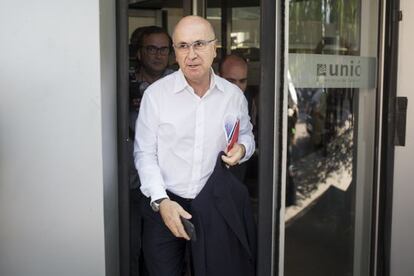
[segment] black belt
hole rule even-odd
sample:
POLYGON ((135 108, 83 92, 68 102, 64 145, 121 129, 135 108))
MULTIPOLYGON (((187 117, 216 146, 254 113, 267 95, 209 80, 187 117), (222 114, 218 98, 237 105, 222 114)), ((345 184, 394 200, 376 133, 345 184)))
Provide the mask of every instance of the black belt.
POLYGON ((184 203, 189 204, 195 199, 188 198, 184 198, 177 195, 167 190, 167 194, 171 200, 181 203, 179 202, 186 202, 184 203))

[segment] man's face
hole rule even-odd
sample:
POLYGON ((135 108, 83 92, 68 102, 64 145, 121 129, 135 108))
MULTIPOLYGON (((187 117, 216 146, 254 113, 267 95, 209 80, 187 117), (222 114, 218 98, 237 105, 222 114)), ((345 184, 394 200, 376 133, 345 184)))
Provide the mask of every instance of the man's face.
POLYGON ((161 75, 168 65, 169 53, 169 41, 168 37, 164 34, 160 33, 151 34, 143 38, 143 45, 139 50, 137 54, 142 69, 146 71, 148 74, 157 76, 161 75))
POLYGON ((237 85, 244 93, 247 87, 247 66, 240 64, 229 65, 227 66, 223 66, 223 68, 221 74, 222 77, 236 85, 237 85))
POLYGON ((209 80, 211 66, 216 54, 216 50, 215 41, 211 41, 211 40, 215 39, 214 34, 207 23, 198 20, 193 22, 189 21, 183 22, 176 29, 174 33, 174 45, 186 43, 190 44, 196 41, 210 41, 212 42, 206 44, 202 49, 196 49, 192 46, 185 50, 175 47, 175 55, 180 68, 190 84, 204 82, 209 80))

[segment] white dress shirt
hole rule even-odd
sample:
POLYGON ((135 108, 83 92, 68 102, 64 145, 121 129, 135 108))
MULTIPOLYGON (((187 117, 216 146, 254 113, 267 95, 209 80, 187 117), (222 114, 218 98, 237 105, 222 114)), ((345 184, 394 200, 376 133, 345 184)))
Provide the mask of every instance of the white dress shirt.
POLYGON ((180 70, 159 80, 148 87, 143 97, 137 121, 134 148, 134 159, 141 181, 141 190, 145 196, 151 197, 151 201, 167 197, 166 190, 184 198, 195 198, 203 188, 213 171, 218 153, 224 150, 227 144, 224 125, 225 120, 231 116, 237 117, 240 121, 240 130, 238 143, 243 144, 246 150, 245 157, 239 162, 243 162, 250 158, 254 151, 255 147, 246 99, 241 90, 233 84, 214 74, 212 69, 210 87, 202 99, 197 95, 186 80, 181 70, 180 70))

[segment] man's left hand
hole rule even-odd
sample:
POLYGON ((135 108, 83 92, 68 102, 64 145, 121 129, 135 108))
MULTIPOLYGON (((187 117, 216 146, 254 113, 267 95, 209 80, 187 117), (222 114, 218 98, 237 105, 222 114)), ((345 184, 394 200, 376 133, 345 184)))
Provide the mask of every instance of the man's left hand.
POLYGON ((233 166, 238 164, 241 159, 245 156, 246 151, 244 145, 236 143, 237 144, 234 144, 232 148, 229 152, 224 152, 227 154, 222 156, 222 160, 227 164, 230 166, 233 166))

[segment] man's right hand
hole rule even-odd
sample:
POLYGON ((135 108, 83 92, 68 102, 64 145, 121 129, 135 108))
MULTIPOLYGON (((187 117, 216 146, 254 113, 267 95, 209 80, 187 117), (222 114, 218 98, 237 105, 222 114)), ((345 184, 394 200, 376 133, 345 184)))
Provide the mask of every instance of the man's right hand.
POLYGON ((181 221, 180 216, 190 220, 192 216, 187 212, 176 202, 169 199, 164 199, 160 204, 159 208, 161 216, 165 224, 173 234, 174 236, 179 238, 183 238, 190 241, 190 237, 187 234, 181 221))

